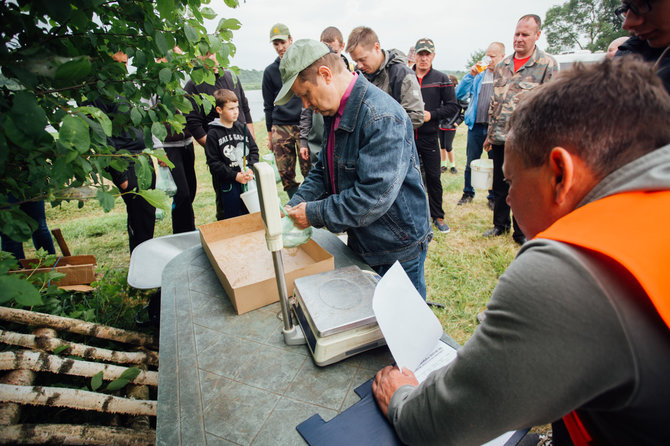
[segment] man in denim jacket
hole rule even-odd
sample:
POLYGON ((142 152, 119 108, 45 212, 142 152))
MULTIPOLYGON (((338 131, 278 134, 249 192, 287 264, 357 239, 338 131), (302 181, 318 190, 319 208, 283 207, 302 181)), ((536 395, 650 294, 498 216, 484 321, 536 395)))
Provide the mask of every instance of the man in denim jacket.
POLYGON ((395 100, 357 74, 348 72, 337 55, 321 42, 305 39, 295 42, 287 51, 280 64, 283 86, 275 102, 279 104, 286 103, 294 94, 301 98, 304 106, 324 115, 324 145, 318 161, 289 203, 288 213, 298 227, 324 227, 333 232, 348 232, 348 246, 381 275, 395 262, 399 261, 425 300, 424 263, 428 244, 432 237, 429 221, 428 205, 422 182, 411 122, 406 112, 395 100))

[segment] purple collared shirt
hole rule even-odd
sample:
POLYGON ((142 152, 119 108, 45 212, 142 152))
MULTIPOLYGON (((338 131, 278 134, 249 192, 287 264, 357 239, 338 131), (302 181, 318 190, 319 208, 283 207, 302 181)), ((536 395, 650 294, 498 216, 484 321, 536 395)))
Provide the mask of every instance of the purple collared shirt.
POLYGON ((336 194, 334 174, 334 154, 335 132, 339 127, 342 115, 348 101, 350 95, 358 76, 358 73, 354 73, 353 78, 341 99, 339 107, 335 115, 330 127, 327 144, 327 159, 329 175, 330 175, 332 193, 336 194))

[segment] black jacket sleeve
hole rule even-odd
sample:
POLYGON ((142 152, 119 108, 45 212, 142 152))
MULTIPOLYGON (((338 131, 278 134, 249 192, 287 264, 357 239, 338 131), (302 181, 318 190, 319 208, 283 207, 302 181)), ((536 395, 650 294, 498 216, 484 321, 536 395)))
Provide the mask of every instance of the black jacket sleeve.
POLYGON ((262 87, 262 92, 264 104, 264 109, 266 124, 266 128, 269 133, 272 127, 272 115, 274 108, 274 101, 277 93, 274 89, 271 75, 268 66, 265 70, 263 74, 262 87))
POLYGON ((207 135, 207 121, 206 123, 207 118, 204 114, 202 109, 192 97, 199 94, 197 87, 194 82, 190 81, 185 85, 184 90, 189 94, 188 98, 192 104, 193 108, 186 116, 186 127, 193 137, 198 140, 207 135))

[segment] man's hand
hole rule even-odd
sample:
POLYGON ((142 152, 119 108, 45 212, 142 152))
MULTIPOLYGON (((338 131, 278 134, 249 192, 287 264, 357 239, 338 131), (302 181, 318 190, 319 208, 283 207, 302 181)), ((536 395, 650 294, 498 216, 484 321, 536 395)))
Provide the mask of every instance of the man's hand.
POLYGON ((300 157, 304 160, 308 160, 310 155, 310 151, 308 147, 300 147, 300 157))
POLYGON ((372 384, 372 390, 376 400, 385 417, 387 416, 388 410, 388 406, 393 395, 398 388, 404 385, 418 386, 418 381, 412 371, 403 367, 402 373, 397 367, 391 366, 387 366, 376 374, 375 378, 372 384))
POLYGON ((426 122, 430 121, 431 117, 431 113, 425 110, 424 111, 424 122, 426 122))
POLYGON ((492 145, 488 137, 487 137, 484 142, 483 145, 483 149, 487 152, 488 152, 492 149, 492 145))
POLYGON ((123 192, 125 192, 127 190, 129 183, 127 179, 126 181, 125 181, 119 185, 119 189, 123 192))
POLYGON ((479 72, 476 65, 473 65, 470 70, 470 74, 474 77, 478 75, 479 73, 479 72))
POLYGON ((289 217, 291 218, 295 226, 299 229, 304 229, 310 226, 306 216, 306 204, 307 203, 303 202, 293 207, 285 207, 289 217))

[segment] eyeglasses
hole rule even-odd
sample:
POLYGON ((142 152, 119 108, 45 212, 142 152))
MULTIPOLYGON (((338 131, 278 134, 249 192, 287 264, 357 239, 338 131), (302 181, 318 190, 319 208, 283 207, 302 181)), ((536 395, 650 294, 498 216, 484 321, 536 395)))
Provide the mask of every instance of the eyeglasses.
POLYGON ((624 21, 629 10, 632 10, 637 16, 641 16, 650 12, 652 8, 651 2, 648 0, 641 1, 631 0, 632 1, 625 2, 613 12, 623 21, 624 21))

